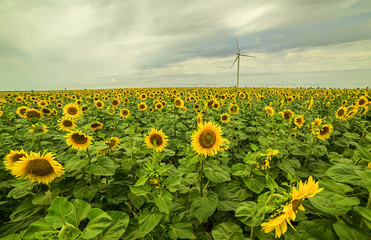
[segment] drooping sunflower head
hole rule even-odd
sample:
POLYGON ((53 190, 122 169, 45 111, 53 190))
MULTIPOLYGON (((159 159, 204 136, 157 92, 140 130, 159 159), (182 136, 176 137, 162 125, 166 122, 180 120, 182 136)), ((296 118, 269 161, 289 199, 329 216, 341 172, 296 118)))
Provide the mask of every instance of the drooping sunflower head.
POLYGON ((42 133, 44 134, 48 132, 47 126, 43 124, 41 124, 35 123, 37 124, 32 124, 32 129, 29 130, 29 132, 38 133, 42 133))
POLYGON ((230 118, 228 114, 226 113, 222 114, 221 115, 220 121, 223 123, 227 123, 230 122, 230 118))
POLYGON ((330 124, 326 124, 318 131, 317 136, 319 139, 324 140, 329 138, 333 130, 333 126, 330 124))
POLYGON ((27 109, 28 111, 28 107, 24 106, 21 106, 17 108, 16 112, 18 116, 22 118, 26 118, 25 114, 26 114, 27 109))
POLYGON ((42 118, 42 114, 39 110, 35 109, 27 109, 25 113, 25 117, 28 119, 37 118, 42 118))
POLYGON ((294 123, 298 128, 301 128, 303 125, 305 121, 303 116, 301 115, 296 117, 295 116, 294 123))
POLYGON ((346 120, 347 108, 342 106, 342 107, 339 108, 335 114, 336 118, 340 119, 341 120, 346 120))
POLYGON ((67 132, 76 127, 76 126, 73 120, 67 118, 63 118, 61 119, 60 119, 58 124, 60 129, 60 130, 65 131, 67 132))
POLYGON ((120 114, 123 118, 128 118, 126 117, 130 116, 130 110, 126 109, 121 109, 120 114))
POLYGON ((63 109, 63 114, 68 117, 74 119, 78 117, 82 114, 82 112, 77 104, 73 103, 70 103, 66 105, 63 109))
POLYGON ((138 104, 138 108, 140 111, 144 111, 148 108, 147 107, 146 103, 142 102, 138 104))
POLYGON ((205 157, 209 155, 210 156, 214 155, 219 151, 221 146, 223 142, 222 133, 220 126, 211 122, 209 122, 205 124, 200 124, 197 131, 193 134, 191 138, 192 142, 191 144, 193 148, 193 149, 197 154, 201 154, 205 156, 205 157))
POLYGON ((102 155, 104 155, 108 153, 114 149, 117 148, 120 143, 120 139, 116 137, 111 137, 110 139, 104 142, 107 146, 107 148, 101 150, 97 150, 98 153, 102 155))
POLYGON ((18 161, 21 161, 21 157, 22 158, 27 156, 27 154, 23 149, 21 150, 14 150, 16 151, 10 150, 10 152, 5 156, 4 160, 4 164, 7 170, 12 170, 13 165, 18 161))
POLYGON ((103 128, 103 123, 99 122, 95 121, 97 122, 94 122, 90 124, 90 128, 92 131, 96 131, 103 128))
POLYGON ((45 152, 43 154, 31 152, 31 153, 24 157, 19 161, 15 162, 12 168, 12 174, 19 178, 23 178, 28 179, 32 182, 37 181, 40 183, 48 184, 56 178, 61 177, 64 173, 62 165, 58 163, 55 159, 55 154, 45 152))
POLYGON ((79 131, 73 131, 66 135, 67 139, 66 140, 67 145, 77 150, 86 150, 89 146, 91 143, 91 137, 79 131))
POLYGON ((98 109, 102 109, 104 107, 104 103, 100 100, 96 100, 98 101, 95 101, 95 105, 98 109))
POLYGON ((275 112, 275 110, 270 106, 266 106, 265 109, 266 113, 270 116, 273 116, 275 112))
POLYGON ((159 130, 159 131, 154 128, 152 128, 149 132, 148 136, 145 136, 145 142, 147 146, 149 149, 153 149, 158 152, 160 152, 165 148, 167 147, 168 139, 166 135, 164 134, 162 130, 159 130))

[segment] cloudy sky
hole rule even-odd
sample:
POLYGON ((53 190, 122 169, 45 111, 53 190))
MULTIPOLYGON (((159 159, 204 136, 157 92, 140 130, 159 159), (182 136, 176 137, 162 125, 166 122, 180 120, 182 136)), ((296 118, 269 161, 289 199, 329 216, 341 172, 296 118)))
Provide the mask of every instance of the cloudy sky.
POLYGON ((256 58, 241 57, 240 70, 240 86, 255 87, 371 87, 371 0, 283 0, 277 1, 269 0, 144 0, 138 1, 132 0, 1 0, 0 9, 0 90, 43 90, 141 87, 235 86, 236 82, 237 65, 231 66, 236 57, 236 37, 239 42, 241 53, 256 56, 256 58))

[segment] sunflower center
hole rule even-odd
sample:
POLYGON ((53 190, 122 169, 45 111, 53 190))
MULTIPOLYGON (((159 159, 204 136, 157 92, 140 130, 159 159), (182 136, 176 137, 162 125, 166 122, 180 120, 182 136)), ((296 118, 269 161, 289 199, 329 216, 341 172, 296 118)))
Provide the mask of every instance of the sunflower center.
POLYGON ((69 107, 67 111, 68 113, 68 114, 72 115, 76 115, 77 113, 77 109, 74 107, 70 107, 70 109, 69 107))
POLYGON ((109 146, 111 148, 115 146, 116 142, 116 140, 114 139, 110 139, 112 140, 107 141, 105 144, 109 146))
POLYGON ((359 105, 363 105, 365 102, 365 100, 364 99, 360 99, 359 101, 359 105))
POLYGON ((292 204, 292 208, 295 213, 299 207, 302 203, 304 199, 297 199, 293 201, 292 204))
POLYGON ((96 128, 100 126, 100 124, 98 123, 92 123, 91 126, 92 128, 96 128))
POLYGON ((36 118, 34 117, 39 118, 41 117, 41 116, 39 112, 31 110, 32 111, 28 111, 26 114, 28 118, 36 118))
POLYGON ((323 135, 328 133, 329 132, 329 128, 326 126, 324 127, 320 130, 320 135, 323 135))
POLYGON ((204 148, 209 148, 213 147, 216 141, 216 136, 214 132, 210 130, 205 130, 200 134, 199 141, 200 145, 204 148))
POLYGON ((72 136, 73 141, 77 144, 85 144, 88 140, 88 139, 84 134, 74 133, 72 136))
POLYGON ((344 114, 344 110, 342 109, 341 108, 338 112, 338 116, 343 116, 344 114))
POLYGON ((122 113, 124 116, 128 115, 128 111, 127 110, 123 110, 122 113))
POLYGON ((21 158, 27 156, 24 154, 14 154, 11 158, 11 160, 13 163, 19 161, 20 159, 21 158))
POLYGON ((287 111, 285 112, 284 113, 284 119, 289 119, 291 117, 291 113, 287 111))
POLYGON ((226 121, 228 118, 228 116, 227 115, 223 115, 222 118, 222 120, 226 121))
POLYGON ((97 105, 99 107, 103 106, 102 105, 102 103, 98 102, 97 105))
POLYGON ((63 126, 66 127, 71 127, 72 125, 72 121, 68 120, 64 120, 66 121, 63 121, 63 126))
POLYGON ((22 108, 20 111, 21 114, 24 115, 27 109, 26 108, 22 108))
POLYGON ((34 159, 29 162, 26 167, 27 172, 38 176, 45 176, 50 174, 54 172, 54 170, 48 161, 44 159, 34 159))
POLYGON ((155 140, 156 142, 156 146, 161 146, 163 142, 162 137, 161 135, 157 134, 153 134, 150 136, 150 140, 151 144, 155 145, 154 144, 155 140))

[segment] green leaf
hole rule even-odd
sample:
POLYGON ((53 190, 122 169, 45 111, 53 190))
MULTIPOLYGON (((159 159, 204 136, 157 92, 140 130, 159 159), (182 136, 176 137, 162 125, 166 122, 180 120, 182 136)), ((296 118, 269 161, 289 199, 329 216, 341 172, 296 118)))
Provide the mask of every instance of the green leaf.
POLYGON ((365 187, 364 183, 361 177, 356 174, 356 170, 357 168, 352 165, 342 164, 340 163, 333 166, 326 171, 326 175, 339 182, 343 182, 353 184, 351 185, 356 185, 360 186, 365 187))
POLYGON ((335 232, 339 238, 341 240, 351 240, 370 239, 371 237, 371 235, 370 234, 365 232, 360 229, 356 229, 355 227, 351 226, 340 220, 334 224, 333 225, 335 232))
POLYGON ((83 239, 90 239, 95 237, 99 234, 103 232, 103 230, 111 224, 112 220, 112 219, 107 213, 100 209, 96 208, 92 208, 87 214, 87 216, 90 220, 88 224, 84 230, 81 235, 83 239))
POLYGON ((215 211, 218 204, 218 197, 216 193, 211 191, 207 192, 207 194, 202 197, 200 195, 198 191, 191 191, 189 197, 190 202, 191 200, 191 211, 201 223, 206 221, 214 212, 215 211))
POLYGON ((251 167, 246 164, 241 163, 237 163, 233 165, 231 169, 231 174, 235 176, 238 176, 243 177, 248 176, 249 172, 249 168, 251 167))
POLYGON ((87 158, 80 159, 80 156, 77 155, 66 161, 65 166, 66 170, 69 171, 73 171, 82 169, 85 166, 89 163, 89 159, 87 158))
POLYGON ((108 214, 112 219, 112 221, 110 225, 104 230, 102 239, 107 240, 116 240, 120 239, 124 232, 125 232, 130 220, 129 215, 123 212, 115 211, 109 211, 108 214))
POLYGON ((53 225, 54 227, 59 228, 63 226, 64 224, 65 218, 72 212, 73 208, 73 207, 72 203, 68 202, 64 197, 58 197, 53 200, 53 201, 49 209, 49 213, 47 214, 45 218, 46 222, 47 222, 53 225))
POLYGON ((139 221, 139 230, 142 234, 142 237, 149 233, 158 225, 161 220, 163 214, 157 211, 151 214, 148 209, 144 209, 139 216, 138 223, 139 221))
POLYGON ((358 145, 356 149, 361 157, 363 159, 369 162, 371 162, 371 153, 365 148, 359 145, 358 145))
POLYGON ((163 192, 158 194, 154 196, 154 201, 156 205, 159 209, 161 212, 165 212, 165 213, 169 214, 170 208, 171 210, 172 202, 172 195, 170 192, 166 191, 163 192))
POLYGON ((314 197, 309 199, 310 203, 316 208, 322 211, 322 212, 337 216, 340 215, 346 214, 352 207, 359 204, 360 202, 358 198, 354 197, 349 197, 325 190, 324 190, 314 197))
POLYGON ((230 169, 226 166, 209 165, 209 166, 204 167, 204 171, 203 171, 206 177, 210 180, 215 183, 220 183, 224 182, 229 181, 231 180, 230 175, 230 169))
POLYGON ((90 165, 89 170, 89 172, 95 175, 102 176, 110 176, 114 175, 115 171, 115 165, 113 160, 106 156, 102 156, 97 158, 97 162, 94 163, 90 165))
POLYGON ((371 169, 365 168, 363 169, 356 169, 355 171, 357 175, 361 178, 368 191, 371 192, 371 169))
POLYGON ((266 175, 266 183, 268 188, 273 192, 274 192, 277 187, 278 189, 278 186, 276 182, 268 175, 266 175))
POLYGON ((9 198, 19 199, 31 193, 32 193, 32 189, 38 184, 36 182, 32 183, 30 181, 26 180, 20 180, 12 184, 11 185, 16 188, 14 188, 11 190, 9 192, 7 196, 9 198))
POLYGON ((145 203, 146 199, 146 198, 142 196, 138 196, 133 193, 128 193, 127 195, 129 199, 133 206, 137 208, 138 209, 145 203))
POLYGON ((366 207, 363 207, 357 206, 353 208, 355 209, 354 210, 360 214, 365 220, 366 226, 367 224, 370 229, 371 229, 371 224, 368 223, 371 223, 371 209, 366 207))
POLYGON ((175 192, 177 191, 182 179, 182 175, 172 175, 174 176, 170 176, 165 180, 166 184, 165 184, 169 191, 171 192, 175 192))
POLYGON ((31 224, 27 229, 24 234, 22 239, 26 240, 41 239, 43 239, 40 237, 45 237, 45 238, 50 235, 58 233, 58 231, 54 228, 52 224, 49 223, 43 218, 31 224))
POLYGON ((252 191, 258 194, 262 192, 262 191, 265 187, 265 179, 262 177, 252 177, 250 178, 245 178, 244 181, 245 185, 252 191))
POLYGON ((193 231, 193 227, 191 223, 187 222, 178 222, 180 223, 175 223, 175 224, 170 226, 171 229, 168 234, 172 239, 182 238, 180 239, 196 239, 196 238, 193 231))
POLYGON ((323 239, 328 240, 336 240, 335 234, 333 233, 332 228, 332 223, 326 219, 312 219, 314 220, 306 221, 301 221, 298 226, 295 227, 296 231, 289 229, 290 230, 285 233, 285 239, 290 240, 304 239, 317 240, 323 239))
POLYGON ((233 222, 224 222, 222 223, 217 225, 212 231, 212 235, 214 239, 215 240, 219 240, 238 239, 244 239, 243 234, 243 232, 239 225, 233 222), (239 238, 236 237, 238 236, 239 238))
POLYGON ((129 187, 132 193, 138 196, 143 196, 147 195, 147 194, 149 190, 145 185, 141 186, 137 186, 131 185, 129 187))
POLYGON ((74 199, 72 202, 73 208, 72 212, 66 217, 66 221, 70 224, 74 225, 77 229, 81 221, 87 217, 87 214, 91 209, 90 205, 86 202, 82 200, 78 199, 74 199))
POLYGON ((255 152, 260 148, 258 146, 252 143, 250 143, 250 146, 253 151, 255 152))
POLYGON ((328 191, 334 192, 341 195, 345 196, 346 193, 352 192, 354 191, 353 188, 347 185, 340 183, 328 178, 323 178, 319 183, 319 185, 320 187, 325 189, 328 191))
POLYGON ((33 197, 32 204, 37 205, 51 205, 51 204, 54 198, 58 196, 58 193, 54 192, 50 192, 50 190, 46 191, 48 192, 39 192, 33 197))
POLYGON ((139 178, 135 184, 136 187, 145 185, 148 180, 149 176, 147 175, 143 175, 143 176, 139 178))
POLYGON ((32 198, 28 198, 22 202, 10 216, 11 221, 15 222, 25 220, 23 219, 29 218, 39 211, 40 210, 44 208, 43 206, 36 206, 32 204, 32 198))
POLYGON ((260 213, 257 203, 250 201, 248 202, 243 202, 243 203, 240 207, 236 209, 235 216, 238 219, 246 225, 251 226, 259 226, 263 220, 264 219, 264 215, 260 213))
POLYGON ((80 179, 75 185, 73 189, 73 193, 75 197, 81 199, 85 198, 89 200, 90 201, 95 195, 99 189, 98 186, 92 185, 88 186, 88 184, 86 180, 84 179, 80 179))
POLYGON ((158 170, 157 168, 157 173, 161 175, 167 171, 174 167, 175 166, 171 164, 167 164, 163 166, 161 166, 158 170))
POLYGON ((100 150, 107 149, 108 147, 108 145, 104 143, 100 142, 96 142, 92 145, 92 149, 95 150, 100 150))

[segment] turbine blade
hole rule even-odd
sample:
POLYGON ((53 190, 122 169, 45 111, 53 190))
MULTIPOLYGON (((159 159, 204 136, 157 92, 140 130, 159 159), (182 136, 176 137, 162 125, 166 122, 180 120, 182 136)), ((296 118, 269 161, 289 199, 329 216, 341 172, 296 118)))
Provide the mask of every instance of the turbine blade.
POLYGON ((237 60, 239 56, 237 56, 235 60, 231 66, 230 69, 232 67, 237 60))
POLYGON ((237 38, 236 37, 236 41, 238 49, 238 53, 240 53, 240 50, 237 38))
POLYGON ((256 58, 257 57, 249 55, 241 54, 239 55, 243 56, 256 58))

